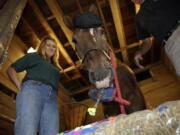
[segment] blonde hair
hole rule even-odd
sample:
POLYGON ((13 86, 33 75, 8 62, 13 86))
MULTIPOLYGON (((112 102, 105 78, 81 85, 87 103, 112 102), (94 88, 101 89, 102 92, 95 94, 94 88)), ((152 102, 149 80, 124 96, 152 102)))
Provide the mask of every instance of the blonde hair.
POLYGON ((52 57, 51 59, 52 63, 56 68, 61 69, 58 61, 59 57, 59 50, 58 50, 56 41, 52 38, 48 36, 47 36, 45 37, 41 40, 41 41, 37 51, 46 61, 47 59, 47 57, 45 52, 45 48, 47 40, 51 40, 52 41, 56 44, 56 48, 55 53, 52 57))

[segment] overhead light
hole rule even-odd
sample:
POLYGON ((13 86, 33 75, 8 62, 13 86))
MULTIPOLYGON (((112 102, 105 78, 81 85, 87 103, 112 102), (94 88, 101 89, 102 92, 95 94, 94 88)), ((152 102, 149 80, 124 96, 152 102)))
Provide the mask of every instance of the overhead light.
POLYGON ((38 51, 32 47, 30 47, 27 51, 27 53, 31 53, 36 52, 38 51))

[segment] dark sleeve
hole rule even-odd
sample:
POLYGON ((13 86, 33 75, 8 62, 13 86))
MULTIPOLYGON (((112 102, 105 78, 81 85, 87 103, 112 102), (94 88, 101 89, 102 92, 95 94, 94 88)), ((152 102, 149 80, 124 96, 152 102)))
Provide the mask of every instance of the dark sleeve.
POLYGON ((143 18, 141 16, 137 15, 135 21, 136 25, 136 29, 137 35, 138 40, 142 40, 147 38, 151 36, 147 30, 148 29, 144 27, 143 24, 146 23, 146 22, 142 20, 143 18))
POLYGON ((26 70, 30 65, 30 64, 33 54, 29 53, 30 54, 27 54, 24 56, 20 58, 11 65, 16 71, 16 72, 20 72, 26 70))

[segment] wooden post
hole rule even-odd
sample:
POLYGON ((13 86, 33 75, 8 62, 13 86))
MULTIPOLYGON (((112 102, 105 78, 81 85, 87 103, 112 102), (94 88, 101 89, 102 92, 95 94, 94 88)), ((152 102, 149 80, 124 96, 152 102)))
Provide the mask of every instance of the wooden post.
POLYGON ((28 0, 8 0, 8 1, 4 3, 4 4, 0 10, 0 69, 2 65, 7 56, 7 51, 12 38, 15 30, 20 18, 27 1, 28 0))
POLYGON ((128 57, 127 50, 123 48, 126 48, 126 39, 125 35, 124 30, 122 19, 122 18, 119 5, 119 0, 109 0, 109 2, 113 18, 117 34, 120 46, 120 49, 124 50, 122 51, 123 61, 128 64, 129 62, 128 57))

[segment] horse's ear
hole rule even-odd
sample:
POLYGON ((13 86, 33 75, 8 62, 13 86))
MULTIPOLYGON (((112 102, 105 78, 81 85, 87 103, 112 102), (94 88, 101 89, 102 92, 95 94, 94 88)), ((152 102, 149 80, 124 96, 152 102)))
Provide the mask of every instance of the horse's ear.
POLYGON ((66 15, 66 16, 63 17, 64 22, 67 27, 72 30, 74 29, 74 26, 73 21, 71 17, 66 15))
POLYGON ((99 14, 97 6, 95 4, 91 4, 91 6, 89 8, 89 12, 96 14, 98 17, 99 15, 99 14))

